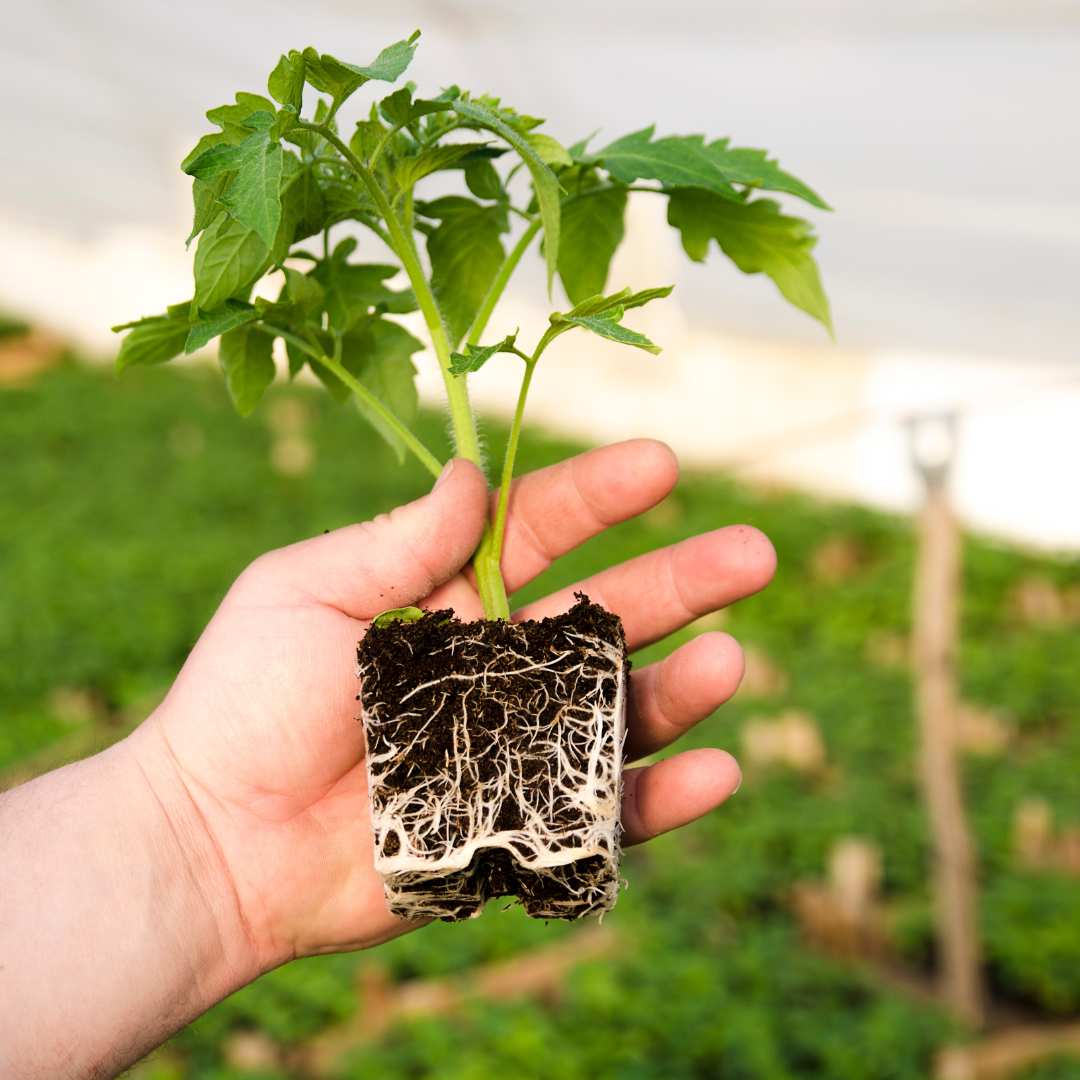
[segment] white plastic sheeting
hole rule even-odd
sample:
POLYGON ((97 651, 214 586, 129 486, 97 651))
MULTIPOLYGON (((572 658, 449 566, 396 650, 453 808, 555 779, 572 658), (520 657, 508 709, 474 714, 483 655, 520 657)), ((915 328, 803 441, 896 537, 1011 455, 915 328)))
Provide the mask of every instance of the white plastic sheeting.
MULTIPOLYGON (((1042 546, 1080 547, 1080 503, 1075 476, 1080 454, 1080 389, 1073 379, 1080 337, 1080 142, 1075 137, 1074 108, 1080 97, 1080 2, 947 0, 937 3, 864 0, 673 0, 660 6, 640 0, 397 2, 318 0, 299 6, 267 0, 40 0, 0 7, 0 86, 6 106, 0 168, 0 307, 30 315, 105 357, 115 346, 107 326, 185 298, 190 260, 181 243, 188 217, 186 185, 175 164, 205 127, 200 115, 243 87, 257 92, 281 49, 309 44, 361 63, 418 25, 425 32, 410 76, 426 87, 458 82, 549 118, 549 130, 569 142, 603 125, 598 143, 657 120, 660 130, 732 136, 737 143, 766 146, 838 208, 834 216, 805 208, 823 235, 818 252, 835 311, 839 345, 832 348, 817 324, 782 304, 769 280, 744 277, 716 256, 704 267, 685 262, 657 204, 633 206, 630 247, 620 258, 612 286, 677 283, 675 301, 634 321, 667 348, 658 360, 599 342, 563 339, 537 376, 531 415, 571 434, 601 439, 644 433, 666 438, 690 461, 737 463, 759 476, 903 510, 916 498, 901 423, 914 410, 945 407, 963 412, 955 491, 968 524, 1042 546)), ((530 260, 503 321, 524 326, 543 318, 540 260, 530 260)), ((474 380, 479 401, 505 412, 513 369, 499 360, 474 380)))

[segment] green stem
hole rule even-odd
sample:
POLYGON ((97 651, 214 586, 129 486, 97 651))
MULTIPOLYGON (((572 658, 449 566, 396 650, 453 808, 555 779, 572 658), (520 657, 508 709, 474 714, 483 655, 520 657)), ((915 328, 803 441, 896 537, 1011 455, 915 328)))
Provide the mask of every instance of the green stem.
POLYGON ((428 149, 432 144, 436 142, 447 134, 461 127, 460 121, 453 121, 437 131, 428 140, 418 140, 420 146, 422 150, 428 149))
MULTIPOLYGON (((485 601, 485 612, 489 619, 510 620, 510 608, 501 571, 501 556, 509 494, 525 401, 536 361, 515 349, 516 353, 526 361, 526 371, 504 460, 500 491, 494 523, 487 523, 473 562, 481 595, 491 596, 491 602, 485 601)), ((517 265, 542 225, 538 216, 532 222, 502 266, 483 303, 468 337, 469 344, 478 345, 493 311, 517 265)))
POLYGON ((483 602, 485 617, 492 621, 510 621, 510 608, 500 565, 500 553, 493 547, 493 530, 492 525, 489 520, 485 525, 483 536, 473 558, 473 566, 476 577, 477 587, 483 602))
MULTIPOLYGON (((465 379, 458 379, 450 373, 451 349, 441 314, 415 251, 375 176, 335 134, 319 125, 305 123, 296 126, 318 133, 338 150, 367 188, 387 227, 395 250, 408 276, 432 338, 432 342, 444 379, 458 454, 483 468, 479 437, 468 396, 465 379)), ((509 607, 497 557, 493 559, 486 541, 491 528, 489 524, 474 559, 478 587, 485 614, 490 619, 509 619, 509 607)))
MULTIPOLYGON (((532 356, 528 356, 515 348, 514 352, 525 360, 526 368, 518 397, 513 421, 505 455, 495 516, 490 541, 490 556, 497 566, 500 562, 510 490, 525 405, 534 369, 544 351, 561 331, 562 327, 551 327, 541 338, 532 356)), ((488 539, 486 531, 484 540, 488 539)))
POLYGON ((501 267, 487 294, 475 319, 467 339, 468 343, 478 345, 492 313, 513 273, 532 240, 543 225, 538 215, 531 223, 501 267))
POLYGON ((450 346, 441 315, 415 252, 388 200, 374 176, 342 141, 332 132, 319 125, 298 123, 297 127, 314 131, 335 146, 367 188, 387 227, 395 251, 403 264, 432 337, 432 343, 444 377, 458 453, 482 467, 479 439, 464 380, 458 379, 450 374, 450 346))
POLYGON ((406 126, 406 123, 400 123, 390 129, 377 145, 366 167, 370 170, 373 171, 382 153, 388 144, 391 138, 406 126))
POLYGON ((404 232, 414 257, 419 265, 419 255, 417 250, 414 223, 414 187, 410 186, 407 193, 403 210, 403 216, 404 232))
POLYGON ((501 555, 509 496, 525 404, 537 359, 529 358, 526 363, 526 367, 517 403, 504 460, 498 501, 493 528, 492 545, 493 558, 501 561, 501 555))
POLYGON ((255 328, 273 336, 279 336, 294 345, 334 374, 394 431, 427 469, 437 478, 441 473, 443 466, 430 450, 410 431, 398 417, 337 361, 298 336, 277 327, 266 324, 255 323, 255 328))

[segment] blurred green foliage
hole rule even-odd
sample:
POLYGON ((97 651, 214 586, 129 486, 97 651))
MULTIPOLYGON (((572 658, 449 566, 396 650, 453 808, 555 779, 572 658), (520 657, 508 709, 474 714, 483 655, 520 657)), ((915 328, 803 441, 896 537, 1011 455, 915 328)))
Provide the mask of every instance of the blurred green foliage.
MULTIPOLYGON (((925 1076, 932 1049, 951 1035, 942 1014, 891 993, 867 974, 820 957, 800 942, 789 911, 793 882, 822 875, 834 839, 856 833, 880 844, 898 943, 913 965, 933 962, 925 825, 916 786, 910 677, 895 646, 908 632, 913 540, 908 522, 860 509, 741 487, 723 476, 689 473, 662 506, 584 545, 519 594, 519 603, 641 552, 729 523, 750 522, 770 535, 780 555, 777 579, 765 593, 733 607, 724 628, 769 658, 786 676, 769 695, 743 692, 682 742, 738 749, 746 720, 797 707, 816 718, 829 763, 818 775, 752 768, 731 804, 684 831, 626 854, 628 888, 608 920, 624 944, 616 958, 586 963, 573 974, 560 1003, 476 1003, 458 1017, 399 1026, 348 1061, 344 1075, 360 1078, 614 1077, 879 1078, 925 1076)), ((133 371, 122 381, 73 364, 51 371, 26 388, 0 390, 0 769, 71 731, 50 701, 57 686, 90 689, 113 710, 169 683, 234 576, 260 552, 385 511, 427 489, 430 480, 412 463, 400 469, 380 439, 323 393, 275 385, 261 416, 240 420, 231 411, 219 376, 203 368, 133 371)), ((1080 823, 1080 635, 1071 624, 1032 625, 1016 617, 1014 589, 1035 574, 1063 590, 1080 583, 1080 562, 1037 558, 969 537, 965 547, 963 682, 965 698, 1005 714, 1017 731, 1007 753, 966 759, 966 785, 981 861, 988 966, 996 992, 1056 1015, 1080 1011, 1080 880, 1018 868, 1012 846, 1013 815, 1021 799, 1046 798, 1060 828, 1080 823)), ((378 962, 395 980, 452 973, 555 940, 575 928, 531 922, 501 900, 475 923, 431 926, 365 955, 309 958, 270 973, 214 1009, 174 1041, 181 1063, 161 1064, 159 1075, 218 1080, 245 1075, 223 1064, 222 1048, 231 1031, 255 1028, 281 1044, 293 1043, 355 1013, 359 967, 378 962)), ((522 471, 558 460, 579 448, 528 431, 520 451, 522 471)), ((428 444, 446 448, 441 417, 425 414, 418 423, 428 444)), ((1078 1076, 1076 1065, 1062 1061, 1029 1073, 1029 1080, 1078 1076)), ((646 664, 692 636, 691 628, 634 658, 646 664)), ((493 451, 506 434, 491 430, 493 451)))
POLYGON ((6 314, 0 310, 0 340, 10 337, 17 337, 26 334, 30 329, 30 325, 23 320, 6 314))

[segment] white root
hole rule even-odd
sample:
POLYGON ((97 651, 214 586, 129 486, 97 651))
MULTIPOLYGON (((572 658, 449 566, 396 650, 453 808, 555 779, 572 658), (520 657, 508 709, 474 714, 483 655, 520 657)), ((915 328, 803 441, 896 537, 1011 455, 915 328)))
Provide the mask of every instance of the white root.
POLYGON ((395 714, 366 690, 369 675, 386 678, 362 660, 358 670, 365 684, 362 692, 376 870, 381 875, 390 912, 405 918, 434 917, 454 920, 479 915, 487 898, 490 859, 501 859, 530 915, 547 918, 574 918, 610 910, 618 896, 619 820, 627 679, 625 645, 563 627, 558 647, 530 653, 526 627, 506 627, 513 643, 496 645, 476 631, 477 624, 454 624, 441 650, 452 658, 453 670, 399 695, 395 714), (409 705, 427 701, 423 710, 409 705))

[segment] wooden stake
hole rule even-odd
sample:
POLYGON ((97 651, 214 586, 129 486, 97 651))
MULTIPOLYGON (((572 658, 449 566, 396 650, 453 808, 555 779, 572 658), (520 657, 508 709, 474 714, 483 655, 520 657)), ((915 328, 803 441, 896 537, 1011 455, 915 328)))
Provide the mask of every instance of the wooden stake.
POLYGON ((965 813, 955 742, 955 721, 957 709, 957 657, 961 543, 959 528, 948 504, 944 467, 922 470, 927 486, 927 500, 920 521, 914 604, 914 657, 919 724, 921 777, 930 819, 933 853, 933 879, 940 958, 941 992, 957 1020, 975 1027, 983 1026, 985 1005, 978 920, 975 858, 965 813))

